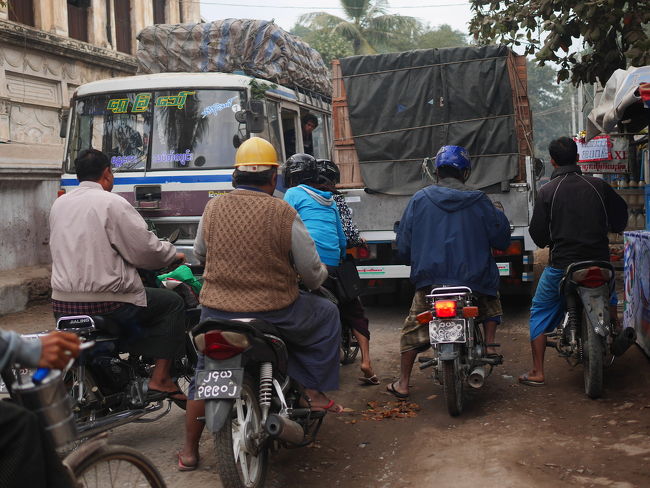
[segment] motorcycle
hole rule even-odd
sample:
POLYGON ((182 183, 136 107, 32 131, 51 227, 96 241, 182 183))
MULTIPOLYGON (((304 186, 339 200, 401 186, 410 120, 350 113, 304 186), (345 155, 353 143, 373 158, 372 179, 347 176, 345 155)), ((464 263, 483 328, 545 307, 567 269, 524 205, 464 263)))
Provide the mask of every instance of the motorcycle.
POLYGON ((206 356, 203 370, 197 370, 195 400, 205 400, 205 421, 207 429, 214 435, 218 473, 225 488, 257 488, 263 486, 268 469, 269 451, 278 449, 282 446, 291 448, 307 446, 315 440, 326 412, 313 410, 300 404, 300 400, 305 398, 303 387, 287 375, 288 355, 287 346, 274 326, 264 321, 249 319, 228 320, 208 319, 194 328, 192 334, 197 350, 206 356))
MULTIPOLYGON (((165 394, 148 392, 148 384, 154 364, 154 359, 133 354, 125 354, 120 347, 120 326, 115 322, 101 316, 80 315, 58 318, 56 330, 63 330, 77 334, 84 343, 92 343, 95 347, 83 349, 74 363, 63 373, 63 382, 71 399, 76 428, 80 438, 86 438, 131 422, 154 422, 170 412, 172 402, 185 409, 184 402, 172 399, 165 405, 165 394), (153 418, 147 415, 157 413, 153 418)), ((197 355, 189 335, 185 334, 184 354, 172 363, 171 374, 182 391, 186 392, 195 370, 197 355)), ((21 384, 21 376, 32 374, 29 370, 6 370, 2 373, 4 385, 21 384)), ((200 308, 188 306, 186 300, 186 330, 188 331, 199 322, 200 308)), ((185 288, 181 285, 174 290, 180 292, 185 288)), ((148 277, 142 276, 145 283, 148 277)))
POLYGON ((610 297, 614 289, 614 268, 608 261, 584 261, 571 264, 566 270, 560 285, 560 291, 565 300, 566 308, 564 319, 553 333, 547 335, 547 347, 555 347, 560 356, 566 358, 570 365, 584 364, 584 386, 586 395, 592 398, 599 398, 603 392, 603 373, 605 361, 608 351, 614 356, 620 356, 636 339, 634 329, 628 328, 618 331, 613 328, 610 319, 609 307, 610 297))
POLYGON ((479 313, 478 306, 470 288, 462 286, 450 287, 434 287, 426 299, 431 302, 431 309, 418 315, 417 320, 423 324, 429 324, 430 341, 436 356, 432 358, 419 357, 421 370, 435 366, 435 378, 443 387, 447 410, 451 416, 458 416, 463 411, 465 382, 474 389, 481 389, 494 366, 502 364, 502 357, 498 355, 487 357, 487 347, 498 347, 498 344, 486 344, 480 325, 475 320, 479 313))

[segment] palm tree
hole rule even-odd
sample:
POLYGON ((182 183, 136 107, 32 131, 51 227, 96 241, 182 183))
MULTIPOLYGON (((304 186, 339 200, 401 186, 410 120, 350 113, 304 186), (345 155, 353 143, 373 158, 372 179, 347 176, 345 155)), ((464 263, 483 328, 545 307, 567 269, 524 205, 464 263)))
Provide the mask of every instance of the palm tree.
POLYGON ((326 30, 338 34, 352 42, 355 54, 374 54, 380 51, 387 51, 393 49, 395 44, 407 38, 413 39, 419 34, 422 28, 421 22, 414 17, 388 14, 386 12, 389 6, 387 0, 339 0, 347 18, 343 18, 324 12, 316 12, 304 15, 299 18, 299 22, 312 30, 326 30))

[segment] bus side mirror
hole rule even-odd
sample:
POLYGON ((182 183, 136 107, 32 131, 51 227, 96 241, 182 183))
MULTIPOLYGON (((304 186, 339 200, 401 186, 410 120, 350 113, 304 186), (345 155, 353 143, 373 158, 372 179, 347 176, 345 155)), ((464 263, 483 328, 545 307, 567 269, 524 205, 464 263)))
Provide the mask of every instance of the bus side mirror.
POLYGON ((265 128, 264 107, 263 101, 259 100, 252 100, 242 106, 243 110, 235 113, 235 118, 238 122, 246 125, 247 132, 252 133, 259 133, 263 132, 265 128))
POLYGON ((67 134, 67 129, 69 117, 69 109, 63 109, 61 113, 60 119, 60 138, 65 138, 67 134))

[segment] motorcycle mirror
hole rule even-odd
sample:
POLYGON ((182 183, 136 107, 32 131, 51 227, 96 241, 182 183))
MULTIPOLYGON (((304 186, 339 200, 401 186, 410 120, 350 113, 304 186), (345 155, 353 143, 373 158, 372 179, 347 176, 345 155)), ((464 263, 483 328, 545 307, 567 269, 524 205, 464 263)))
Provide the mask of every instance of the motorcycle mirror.
POLYGON ((540 179, 545 173, 545 167, 544 162, 543 160, 539 158, 535 158, 534 161, 534 171, 536 179, 540 179))

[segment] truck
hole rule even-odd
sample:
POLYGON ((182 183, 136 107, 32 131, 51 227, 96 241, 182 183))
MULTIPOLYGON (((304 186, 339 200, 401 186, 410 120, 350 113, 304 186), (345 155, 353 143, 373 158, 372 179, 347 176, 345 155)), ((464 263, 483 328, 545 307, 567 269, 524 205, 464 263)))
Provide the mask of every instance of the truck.
POLYGON ((397 260, 395 243, 396 227, 409 200, 414 193, 433 182, 423 172, 423 159, 433 157, 442 145, 458 145, 467 148, 471 156, 472 172, 467 184, 472 188, 484 191, 497 206, 503 209, 511 224, 512 236, 510 246, 504 251, 493 250, 501 278, 501 293, 506 294, 531 294, 533 283, 533 243, 527 231, 535 198, 536 173, 544 167, 533 157, 532 120, 527 91, 526 59, 506 47, 494 45, 422 50, 397 53, 349 57, 333 61, 333 156, 342 176, 339 187, 352 211, 354 220, 368 244, 367 249, 359 248, 356 253, 359 274, 363 280, 365 294, 402 292, 408 297, 410 268, 397 260))

